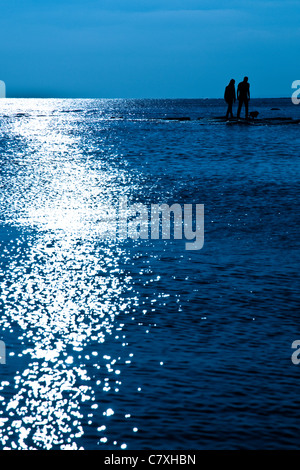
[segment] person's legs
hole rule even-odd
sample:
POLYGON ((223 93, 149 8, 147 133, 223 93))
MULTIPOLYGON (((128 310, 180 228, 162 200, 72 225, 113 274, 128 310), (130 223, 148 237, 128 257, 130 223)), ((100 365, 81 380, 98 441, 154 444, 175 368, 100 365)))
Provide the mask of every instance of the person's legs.
POLYGON ((240 116, 241 111, 242 107, 242 100, 239 100, 239 104, 237 114, 237 118, 241 117, 240 116))
POLYGON ((245 116, 247 120, 248 117, 248 99, 246 99, 244 100, 245 108, 245 116))
POLYGON ((228 105, 227 113, 226 114, 226 118, 230 117, 228 116, 233 117, 232 108, 232 102, 229 102, 228 105))

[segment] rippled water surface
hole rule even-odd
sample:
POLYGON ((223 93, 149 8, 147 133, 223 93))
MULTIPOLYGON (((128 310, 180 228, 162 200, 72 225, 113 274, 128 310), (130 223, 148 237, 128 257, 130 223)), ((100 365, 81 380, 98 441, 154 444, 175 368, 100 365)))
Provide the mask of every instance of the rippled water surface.
MULTIPOLYGON (((6 345, 6 364, 0 364, 0 441, 2 449, 276 449, 299 448, 300 401, 299 397, 300 367, 291 362, 292 342, 300 339, 299 316, 299 125, 273 124, 233 125, 210 118, 224 114, 223 101, 214 100, 7 100, 0 102, 0 309, 0 338, 6 345), (102 212, 104 207, 117 205, 121 197, 131 203, 154 204, 158 203, 205 204, 205 244, 201 251, 186 251, 184 240, 140 240, 103 238, 102 231, 112 226, 111 216, 102 212), (163 118, 176 116, 192 118, 181 122, 163 118)), ((254 100, 252 104, 262 117, 299 117, 299 109, 288 100, 254 100)))

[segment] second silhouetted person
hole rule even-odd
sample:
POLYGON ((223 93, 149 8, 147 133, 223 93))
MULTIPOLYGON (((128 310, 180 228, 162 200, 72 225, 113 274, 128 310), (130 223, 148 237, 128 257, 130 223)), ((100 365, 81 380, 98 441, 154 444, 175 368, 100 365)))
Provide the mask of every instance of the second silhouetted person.
POLYGON ((250 98, 250 85, 248 82, 248 77, 244 77, 243 81, 239 83, 237 90, 237 98, 239 102, 239 104, 237 114, 237 118, 239 118, 243 104, 245 105, 245 114, 246 120, 248 117, 248 105, 250 98))
POLYGON ((231 79, 229 85, 226 87, 224 97, 225 100, 228 105, 227 113, 226 114, 226 118, 233 117, 232 107, 234 102, 236 101, 235 83, 235 79, 231 79))

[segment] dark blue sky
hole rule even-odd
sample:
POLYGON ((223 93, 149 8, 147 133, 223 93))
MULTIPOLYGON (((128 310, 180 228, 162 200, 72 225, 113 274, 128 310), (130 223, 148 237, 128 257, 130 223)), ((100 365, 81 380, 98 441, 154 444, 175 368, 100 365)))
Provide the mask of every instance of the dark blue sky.
POLYGON ((224 88, 231 78, 240 81, 245 74, 249 76, 253 97, 291 96, 291 83, 299 78, 300 10, 300 0, 240 0, 77 0, 0 0, 1 13, 0 20, 0 78, 6 82, 8 96, 74 97, 181 98, 222 97, 224 88))

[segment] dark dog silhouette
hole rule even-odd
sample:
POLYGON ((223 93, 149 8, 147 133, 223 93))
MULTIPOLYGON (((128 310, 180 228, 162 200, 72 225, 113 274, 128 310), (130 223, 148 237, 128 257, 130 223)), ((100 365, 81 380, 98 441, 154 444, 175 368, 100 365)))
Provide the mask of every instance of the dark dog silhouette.
POLYGON ((259 112, 257 111, 252 111, 251 113, 250 111, 250 116, 252 119, 257 118, 257 117, 259 114, 259 112))

